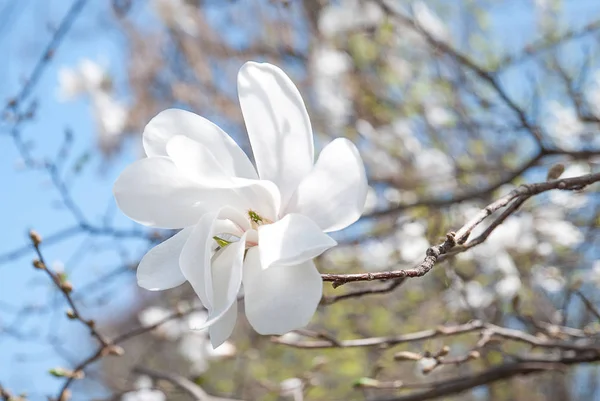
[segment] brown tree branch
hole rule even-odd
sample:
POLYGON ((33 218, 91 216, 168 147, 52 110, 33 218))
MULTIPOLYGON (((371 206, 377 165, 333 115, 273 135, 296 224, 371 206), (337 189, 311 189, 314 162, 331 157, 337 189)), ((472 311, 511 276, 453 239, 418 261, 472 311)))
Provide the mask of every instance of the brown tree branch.
POLYGON ((165 372, 161 372, 141 366, 137 366, 132 370, 136 373, 146 375, 155 380, 165 380, 182 390, 190 396, 196 401, 241 401, 237 399, 227 398, 209 395, 200 386, 180 375, 173 373, 165 372))
POLYGON ((524 184, 489 205, 483 209, 457 231, 448 233, 445 241, 438 245, 430 247, 426 252, 426 257, 416 268, 392 271, 348 274, 331 274, 325 273, 321 274, 324 281, 331 281, 334 288, 338 287, 349 282, 396 279, 401 278, 420 277, 428 273, 441 258, 456 248, 461 251, 471 248, 470 244, 462 246, 467 240, 472 231, 493 213, 509 205, 514 204, 504 213, 476 240, 476 244, 483 242, 487 235, 523 203, 532 196, 555 189, 562 190, 580 190, 591 184, 600 181, 600 173, 595 173, 582 176, 532 184, 524 184))

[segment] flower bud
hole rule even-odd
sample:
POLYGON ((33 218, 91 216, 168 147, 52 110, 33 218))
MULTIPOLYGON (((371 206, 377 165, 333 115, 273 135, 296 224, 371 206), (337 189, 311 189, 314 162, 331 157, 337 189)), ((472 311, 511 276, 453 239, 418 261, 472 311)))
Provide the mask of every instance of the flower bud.
POLYGON ((39 246, 41 244, 42 240, 41 236, 34 230, 30 230, 29 235, 30 238, 32 242, 35 247, 39 246))
POLYGON ((406 351, 402 351, 395 354, 394 355, 394 360, 399 361, 418 361, 422 359, 424 357, 420 354, 406 351))

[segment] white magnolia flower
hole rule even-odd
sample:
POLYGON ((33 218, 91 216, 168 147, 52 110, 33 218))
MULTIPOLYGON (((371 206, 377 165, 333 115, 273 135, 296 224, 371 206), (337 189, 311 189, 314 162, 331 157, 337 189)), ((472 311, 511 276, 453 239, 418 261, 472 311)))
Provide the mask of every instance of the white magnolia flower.
POLYGON ((125 393, 121 397, 121 401, 166 401, 166 396, 161 390, 152 389, 152 381, 149 377, 145 376, 141 376, 136 380, 135 387, 137 390, 125 393))
POLYGON ((559 269, 553 266, 546 267, 542 266, 537 266, 532 269, 532 282, 546 291, 551 293, 560 291, 564 288, 566 284, 566 280, 559 269))
POLYGON ((448 305, 451 310, 458 310, 471 308, 476 309, 485 308, 493 302, 494 298, 488 289, 484 287, 477 281, 470 281, 467 283, 458 282, 452 287, 451 287, 445 295, 448 305))
POLYGON ((327 46, 319 46, 315 50, 311 59, 311 68, 313 72, 313 80, 317 101, 319 105, 326 114, 328 124, 336 130, 346 124, 351 114, 351 108, 352 104, 348 87, 345 75, 350 69, 352 65, 352 59, 348 54, 334 49, 327 46))
POLYGON ((83 94, 90 94, 101 90, 105 90, 109 83, 108 73, 100 64, 88 59, 83 59, 76 68, 61 67, 58 74, 60 98, 64 100, 71 100, 83 94))
POLYGON ((150 290, 165 290, 189 281, 209 313, 209 319, 199 328, 208 327, 213 347, 221 344, 231 335, 237 316, 237 296, 243 283, 247 319, 260 334, 280 334, 305 326, 314 314, 322 293, 322 279, 311 259, 337 244, 326 233, 343 229, 357 220, 363 211, 367 190, 366 173, 356 146, 346 139, 336 139, 324 148, 315 164, 311 124, 299 91, 285 73, 273 65, 247 62, 238 73, 238 94, 256 164, 256 169, 241 149, 218 127, 202 117, 186 111, 173 109, 164 111, 150 121, 143 134, 143 144, 147 157, 126 168, 113 186, 118 207, 131 219, 149 226, 183 230, 148 252, 138 265, 138 285, 150 290))
MULTIPOLYGON (((138 319, 143 327, 151 327, 163 321, 173 314, 174 312, 160 306, 151 306, 141 311, 138 315, 138 319)), ((165 322, 156 327, 152 332, 158 336, 171 340, 178 339, 182 334, 184 329, 179 319, 173 319, 165 322)))
POLYGON ((324 35, 329 37, 346 33, 352 30, 379 25, 384 18, 383 10, 375 3, 371 1, 357 0, 345 0, 340 3, 331 3, 324 7, 320 15, 318 23, 319 29, 324 35))
POLYGON ((584 274, 589 275, 589 279, 592 283, 598 287, 600 287, 600 260, 598 260, 594 262, 594 263, 591 270, 589 271, 584 274))
POLYGON ((428 6, 423 1, 419 1, 413 4, 413 12, 416 20, 422 29, 429 33, 433 38, 439 41, 447 41, 449 33, 445 25, 434 12, 432 12, 428 6))
POLYGON ((296 377, 290 378, 285 380, 280 383, 280 392, 281 396, 291 398, 295 401, 302 401, 304 397, 303 396, 303 383, 301 379, 296 377))
POLYGON ((517 294, 520 289, 522 285, 521 281, 518 275, 514 274, 511 274, 506 276, 496 283, 495 288, 498 295, 502 298, 507 299, 511 299, 517 294))
POLYGON ((155 10, 161 20, 169 27, 173 29, 179 29, 191 36, 196 36, 198 32, 196 22, 193 16, 196 11, 192 5, 185 0, 154 0, 153 3, 155 10))

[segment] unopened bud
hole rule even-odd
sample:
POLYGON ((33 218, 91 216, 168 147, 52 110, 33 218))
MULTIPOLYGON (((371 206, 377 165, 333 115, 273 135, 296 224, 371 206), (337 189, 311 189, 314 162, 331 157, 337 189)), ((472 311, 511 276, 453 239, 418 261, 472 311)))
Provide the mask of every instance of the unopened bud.
POLYGON ((433 364, 431 365, 425 366, 421 368, 422 373, 426 375, 432 372, 437 366, 437 364, 433 364))
POLYGON ((102 354, 105 355, 120 356, 124 355, 124 350, 121 346, 115 345, 109 345, 103 349, 102 354))
POLYGON ((442 347, 438 353, 437 357, 446 356, 450 351, 450 347, 447 345, 446 345, 442 347))
POLYGON ((70 309, 66 311, 66 314, 69 319, 76 319, 77 317, 76 313, 72 310, 70 309))
POLYGON ((379 383, 379 381, 378 380, 366 377, 364 377, 357 379, 352 385, 356 388, 374 388, 378 387, 379 383))
POLYGON ((30 238, 34 246, 38 246, 41 244, 42 240, 41 236, 34 230, 30 230, 29 235, 30 238))
POLYGON ((418 361, 422 359, 423 357, 422 355, 417 353, 405 351, 402 351, 395 354, 394 355, 394 360, 399 361, 418 361))
POLYGON ((91 319, 87 321, 86 322, 86 323, 92 330, 95 326, 95 321, 91 319))
POLYGON ((473 350, 474 351, 470 351, 468 355, 468 359, 471 360, 479 359, 481 356, 480 352, 473 350))
POLYGON ((558 164, 553 165, 548 171, 546 179, 548 181, 556 180, 557 179, 562 175, 565 170, 565 165, 561 163, 556 163, 558 164))
POLYGON ((60 287, 65 293, 69 293, 73 291, 73 287, 71 283, 69 281, 65 281, 61 283, 60 287))
POLYGON ((37 259, 36 258, 33 262, 33 266, 38 269, 45 269, 45 267, 44 263, 37 259))
POLYGON ((85 375, 83 371, 79 370, 74 371, 67 369, 59 367, 55 368, 53 368, 49 370, 50 374, 56 377, 63 377, 75 379, 83 379, 85 375))

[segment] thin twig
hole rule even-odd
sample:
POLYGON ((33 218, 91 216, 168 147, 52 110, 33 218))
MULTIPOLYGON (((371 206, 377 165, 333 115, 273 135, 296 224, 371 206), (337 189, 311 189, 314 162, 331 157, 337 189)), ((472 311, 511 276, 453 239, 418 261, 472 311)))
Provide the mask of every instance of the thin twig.
POLYGON ((164 380, 169 382, 191 396, 196 401, 240 401, 240 400, 215 396, 210 395, 203 390, 200 386, 180 375, 173 373, 165 372, 161 372, 141 366, 137 366, 132 370, 136 373, 146 375, 156 380, 164 380))
POLYGON ((472 231, 488 217, 498 210, 511 205, 481 236, 474 240, 476 245, 482 242, 491 232, 495 228, 528 199, 535 195, 551 190, 580 190, 593 183, 600 181, 600 172, 576 177, 538 183, 522 185, 485 207, 457 231, 448 233, 445 241, 438 245, 433 246, 427 249, 425 259, 415 268, 402 270, 348 274, 321 274, 324 281, 331 281, 334 288, 338 287, 349 282, 397 279, 404 278, 420 277, 428 273, 444 255, 455 249, 463 251, 473 246, 469 244, 464 245, 472 231))

